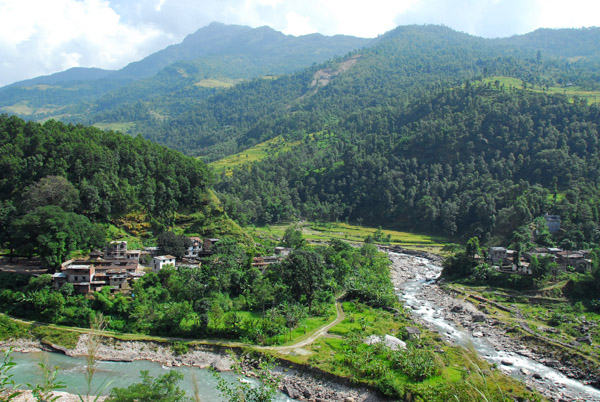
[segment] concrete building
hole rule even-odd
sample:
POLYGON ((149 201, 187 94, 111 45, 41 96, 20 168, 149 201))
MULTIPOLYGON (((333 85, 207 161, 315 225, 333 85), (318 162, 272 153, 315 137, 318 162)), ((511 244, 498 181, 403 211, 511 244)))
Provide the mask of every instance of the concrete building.
POLYGON ((167 256, 162 256, 154 257, 152 261, 152 264, 153 272, 157 273, 167 265, 171 265, 175 268, 176 257, 169 255, 165 255, 167 256))

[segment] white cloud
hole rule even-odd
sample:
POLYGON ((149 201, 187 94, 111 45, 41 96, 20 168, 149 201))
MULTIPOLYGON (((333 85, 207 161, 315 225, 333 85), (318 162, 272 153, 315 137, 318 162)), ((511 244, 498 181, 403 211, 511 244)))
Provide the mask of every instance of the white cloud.
POLYGON ((105 68, 120 68, 127 62, 145 55, 140 52, 145 46, 163 34, 159 29, 151 26, 133 28, 121 23, 119 15, 109 7, 108 2, 100 0, 63 0, 43 1, 21 0, 3 0, 0 4, 0 48, 5 56, 13 60, 3 64, 0 85, 17 80, 50 73, 77 66, 97 66, 105 68))
POLYGON ((593 0, 571 0, 567 1, 561 0, 543 0, 543 6, 540 11, 538 22, 542 27, 555 28, 561 28, 574 27, 576 28, 594 26, 600 26, 600 2, 593 0))
POLYGON ((317 32, 328 35, 341 34, 369 37, 374 37, 402 24, 444 24, 458 30, 486 37, 504 36, 529 32, 540 27, 575 27, 600 25, 600 2, 593 0, 442 0, 257 0, 0 0, 0 85, 61 70, 68 66, 92 66, 104 68, 118 68, 174 43, 180 42, 185 36, 213 21, 256 27, 266 25, 283 32, 296 35, 317 32))
POLYGON ((316 32, 316 29, 311 25, 310 18, 300 15, 293 11, 288 13, 286 17, 287 25, 285 29, 284 28, 284 33, 294 35, 296 36, 308 34, 316 32))

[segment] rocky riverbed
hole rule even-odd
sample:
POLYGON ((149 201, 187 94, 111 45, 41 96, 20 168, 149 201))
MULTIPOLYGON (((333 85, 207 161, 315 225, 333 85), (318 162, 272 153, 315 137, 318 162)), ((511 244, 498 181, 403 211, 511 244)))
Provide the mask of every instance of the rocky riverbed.
POLYGON ((390 253, 390 259, 392 263, 392 280, 399 293, 400 298, 405 304, 424 325, 446 337, 448 341, 463 346, 472 342, 482 357, 493 363, 508 374, 524 381, 529 387, 534 388, 552 401, 600 401, 600 392, 580 382, 569 379, 575 378, 591 381, 580 369, 560 362, 535 350, 529 350, 515 338, 509 335, 506 328, 484 309, 479 309, 472 304, 443 290, 436 281, 441 271, 439 257, 432 260, 402 254, 390 253))
MULTIPOLYGON (((190 346, 188 352, 183 354, 176 354, 168 344, 156 342, 126 341, 117 340, 112 338, 99 338, 103 341, 98 347, 96 353, 97 360, 124 362, 128 362, 136 360, 145 360, 157 362, 166 367, 186 366, 204 368, 212 367, 219 371, 227 371, 232 369, 233 360, 226 351, 229 348, 206 345, 190 346)), ((308 369, 305 370, 280 366, 275 368, 275 372, 281 378, 279 389, 293 400, 300 401, 325 402, 384 402, 374 391, 364 388, 359 388, 351 386, 330 376, 321 375, 308 369)), ((83 356, 87 355, 89 337, 82 334, 76 347, 72 349, 64 348, 57 345, 42 344, 36 341, 28 340, 20 340, 0 342, 0 349, 4 350, 10 348, 17 352, 23 353, 45 351, 63 353, 71 357, 83 356)), ((65 393, 56 393, 60 397, 59 402, 66 402, 77 400, 77 396, 65 393)), ((29 391, 19 397, 18 402, 24 402, 35 401, 29 391)), ((246 366, 246 374, 251 376, 250 366, 246 366)))

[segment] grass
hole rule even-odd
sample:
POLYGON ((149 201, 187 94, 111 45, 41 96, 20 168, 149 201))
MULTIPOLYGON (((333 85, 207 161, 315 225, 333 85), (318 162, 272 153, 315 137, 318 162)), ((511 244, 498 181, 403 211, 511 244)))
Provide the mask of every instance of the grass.
POLYGON ((97 122, 93 126, 102 130, 106 130, 117 131, 123 133, 130 133, 135 126, 135 122, 121 122, 107 123, 97 122))
MULTIPOLYGON (((364 241, 366 237, 375 233, 379 229, 342 223, 333 223, 311 222, 306 221, 300 224, 305 240, 326 242, 332 239, 338 239, 353 243, 359 243, 364 241)), ((448 241, 444 237, 405 232, 388 229, 382 229, 384 237, 390 236, 391 241, 385 244, 391 246, 400 246, 410 249, 414 249, 436 253, 440 253, 442 248, 448 241)), ((266 237, 276 240, 281 238, 289 225, 285 224, 277 224, 279 225, 257 226, 248 227, 245 229, 260 237, 266 237)))
POLYGON ((194 84, 195 86, 209 88, 229 88, 234 86, 237 82, 236 80, 226 80, 208 79, 204 79, 194 84))
POLYGON ((0 109, 1 110, 6 113, 11 114, 23 115, 28 116, 33 114, 35 110, 31 107, 29 105, 27 101, 22 101, 20 102, 10 106, 5 106, 0 109))
MULTIPOLYGON (((560 87, 552 86, 547 88, 545 87, 541 88, 537 86, 532 87, 532 83, 527 83, 527 90, 540 93, 559 94, 565 95, 572 100, 576 97, 581 99, 585 99, 591 103, 599 103, 600 91, 590 91, 577 86, 560 87)), ((508 90, 511 86, 515 88, 522 89, 523 87, 523 80, 514 78, 502 76, 496 76, 483 79, 483 84, 491 83, 493 86, 497 80, 500 85, 504 85, 504 90, 508 90)))
POLYGON ((315 367, 353 382, 376 388, 383 393, 396 399, 437 401, 448 400, 454 395, 460 396, 460 400, 473 400, 466 397, 470 389, 464 387, 464 381, 470 381, 490 396, 489 400, 497 400, 498 389, 502 389, 506 395, 528 395, 524 385, 504 375, 473 354, 460 348, 446 345, 438 334, 422 329, 421 339, 409 339, 403 328, 414 325, 407 314, 402 312, 397 315, 356 302, 347 301, 342 304, 347 317, 329 331, 330 335, 318 339, 312 344, 305 347, 309 354, 283 354, 271 352, 279 358, 291 361, 297 364, 315 367), (361 340, 371 334, 382 335, 390 334, 404 340, 412 351, 421 350, 430 351, 432 359, 437 362, 439 371, 420 381, 411 379, 403 370, 393 364, 390 353, 387 349, 364 345, 361 340), (487 389, 483 389, 484 385, 474 374, 473 365, 480 367, 479 371, 491 386, 487 389), (353 340, 358 336, 358 343, 351 347, 353 340), (431 352, 442 348, 444 353, 431 352))
POLYGON ((74 348, 77 344, 80 335, 78 332, 70 331, 64 331, 58 328, 51 327, 47 326, 37 326, 32 328, 31 332, 33 336, 43 342, 48 342, 52 344, 62 346, 70 349, 74 348))
POLYGON ((258 162, 266 158, 267 157, 276 155, 280 153, 289 151, 301 143, 299 141, 290 143, 286 142, 284 138, 279 136, 259 144, 258 144, 253 147, 227 157, 209 164, 214 169, 215 173, 220 174, 224 171, 227 175, 231 175, 233 170, 242 166, 258 162))

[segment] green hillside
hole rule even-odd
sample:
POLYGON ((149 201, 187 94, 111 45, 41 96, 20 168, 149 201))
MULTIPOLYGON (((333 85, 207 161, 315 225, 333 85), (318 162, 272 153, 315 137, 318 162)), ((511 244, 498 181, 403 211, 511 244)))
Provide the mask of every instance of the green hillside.
POLYGON ((328 221, 349 220, 371 225, 439 233, 458 238, 478 236, 484 239, 509 239, 518 227, 547 212, 562 215, 565 238, 576 238, 581 247, 598 241, 597 235, 599 194, 595 184, 598 180, 598 119, 600 111, 597 104, 588 105, 585 101, 573 102, 563 96, 512 89, 497 89, 492 83, 484 86, 471 84, 465 87, 439 91, 405 108, 380 107, 362 110, 328 128, 329 136, 319 141, 305 141, 290 153, 254 164, 251 172, 241 169, 215 186, 228 209, 240 221, 272 222, 299 217, 328 221), (552 197, 553 192, 565 193, 565 197, 552 197))
POLYGON ((329 37, 316 34, 296 37, 283 34, 267 27, 253 28, 242 26, 213 23, 186 37, 182 43, 170 46, 139 61, 132 63, 117 72, 97 69, 72 69, 45 77, 39 77, 0 88, 0 112, 11 113, 33 120, 53 118, 87 124, 124 122, 122 108, 129 109, 126 113, 136 116, 125 121, 142 120, 154 113, 172 115, 196 104, 190 100, 213 95, 218 89, 241 80, 275 74, 290 73, 364 46, 368 43, 368 39, 340 35, 329 37), (176 101, 186 96, 185 102, 176 101), (89 119, 92 113, 99 115, 89 119), (214 85, 218 82, 226 85, 214 85), (27 105, 26 109, 19 105, 27 105))

